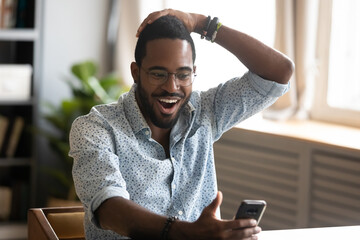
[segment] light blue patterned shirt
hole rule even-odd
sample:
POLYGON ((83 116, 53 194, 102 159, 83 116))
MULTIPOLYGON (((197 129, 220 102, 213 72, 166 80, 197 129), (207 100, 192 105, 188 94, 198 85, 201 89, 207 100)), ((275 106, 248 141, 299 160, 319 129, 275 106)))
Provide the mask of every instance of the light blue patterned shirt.
POLYGON ((146 208, 158 214, 170 216, 178 216, 180 220, 194 221, 199 217, 203 209, 215 198, 217 191, 217 184, 214 161, 213 143, 219 139, 223 133, 238 123, 272 104, 276 99, 287 91, 288 86, 265 80, 248 71, 242 78, 235 78, 205 92, 193 92, 189 102, 170 133, 170 158, 167 158, 163 146, 151 138, 151 130, 143 117, 135 99, 135 83, 128 93, 122 95, 116 103, 101 105, 93 107, 90 113, 75 120, 72 126, 70 137, 71 150, 69 155, 74 158, 73 175, 77 193, 85 208, 85 228, 87 239, 127 239, 111 231, 100 229, 94 216, 94 212, 104 200, 112 197, 119 196, 129 199, 146 208))

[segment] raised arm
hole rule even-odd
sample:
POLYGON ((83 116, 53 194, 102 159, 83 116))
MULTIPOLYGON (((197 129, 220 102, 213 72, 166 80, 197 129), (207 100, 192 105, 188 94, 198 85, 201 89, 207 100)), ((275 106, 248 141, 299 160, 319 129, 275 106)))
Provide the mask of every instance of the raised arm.
MULTIPOLYGON (((215 42, 229 51, 237 57, 249 70, 265 79, 285 84, 289 81, 294 69, 294 63, 286 56, 280 52, 268 46, 256 39, 246 34, 226 26, 222 25, 217 34, 215 40, 215 42)), ((185 13, 177 10, 167 9, 166 10, 155 12, 148 16, 139 27, 137 35, 139 34, 146 25, 151 23, 158 18, 165 15, 174 15, 183 21, 190 33, 191 32, 195 32, 201 35, 207 21, 207 16, 194 13, 185 13)))

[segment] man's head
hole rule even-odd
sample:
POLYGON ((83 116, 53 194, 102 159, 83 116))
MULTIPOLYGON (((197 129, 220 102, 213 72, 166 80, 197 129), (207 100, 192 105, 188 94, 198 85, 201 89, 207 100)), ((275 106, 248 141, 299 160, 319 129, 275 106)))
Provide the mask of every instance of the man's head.
POLYGON ((195 50, 193 41, 189 33, 181 21, 172 16, 164 16, 147 25, 141 33, 139 37, 135 52, 136 63, 131 63, 131 70, 134 81, 137 83, 136 98, 138 104, 145 118, 149 124, 160 128, 167 129, 172 128, 189 100, 192 90, 192 81, 194 77, 195 68, 194 64, 195 58, 195 50), (185 84, 183 80, 184 73, 187 73, 190 78, 185 84), (163 81, 155 81, 159 76, 166 76, 163 81))
POLYGON ((153 40, 160 39, 180 39, 185 40, 191 45, 192 53, 193 64, 195 63, 196 55, 195 46, 192 38, 190 34, 182 22, 177 18, 173 16, 167 15, 158 19, 151 24, 148 24, 140 34, 137 43, 135 50, 135 60, 139 68, 142 64, 142 60, 146 54, 146 46, 148 42, 153 40))

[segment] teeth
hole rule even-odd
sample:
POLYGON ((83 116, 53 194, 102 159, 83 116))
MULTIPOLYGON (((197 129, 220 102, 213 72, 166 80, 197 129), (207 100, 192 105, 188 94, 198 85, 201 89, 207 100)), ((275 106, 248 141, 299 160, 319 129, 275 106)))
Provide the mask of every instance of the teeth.
POLYGON ((159 101, 167 103, 175 103, 179 100, 171 99, 159 99, 159 101))

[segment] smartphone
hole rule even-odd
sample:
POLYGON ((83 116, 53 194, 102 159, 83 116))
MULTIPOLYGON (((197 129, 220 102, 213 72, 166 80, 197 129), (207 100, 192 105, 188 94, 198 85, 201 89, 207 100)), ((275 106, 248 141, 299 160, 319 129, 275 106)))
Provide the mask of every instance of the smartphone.
POLYGON ((250 219, 248 218, 255 219, 259 225, 259 223, 263 215, 267 205, 265 201, 263 200, 243 200, 240 205, 237 211, 235 218, 238 219, 250 219))

